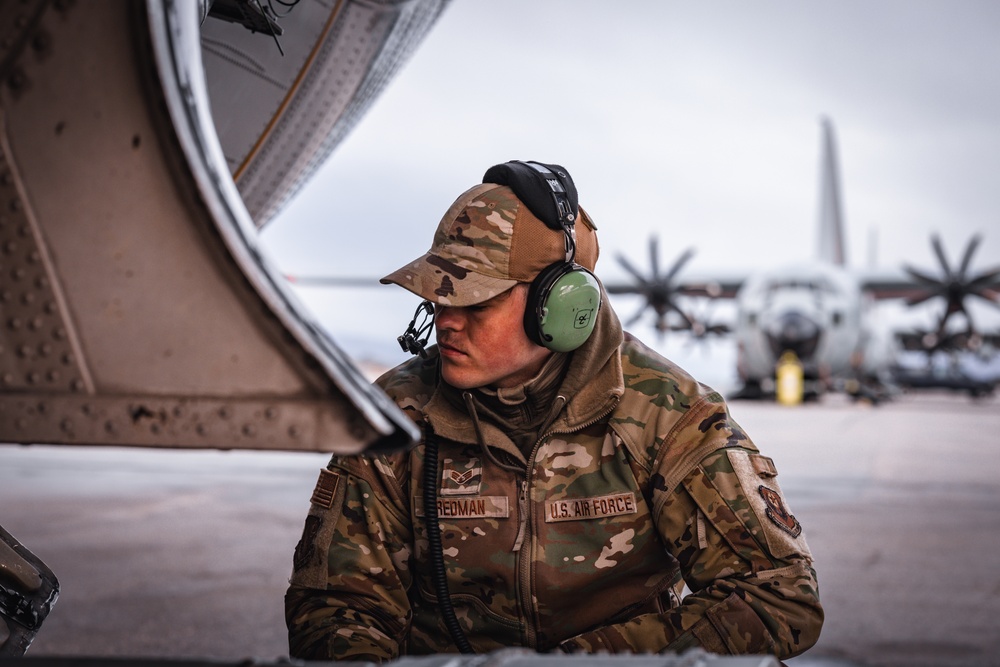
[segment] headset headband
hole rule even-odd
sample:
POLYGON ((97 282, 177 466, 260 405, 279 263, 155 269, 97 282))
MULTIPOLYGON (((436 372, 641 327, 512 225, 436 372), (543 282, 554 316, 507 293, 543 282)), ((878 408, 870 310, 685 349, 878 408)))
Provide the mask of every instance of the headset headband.
POLYGON ((551 229, 563 231, 566 236, 566 262, 572 262, 575 256, 576 241, 575 222, 578 209, 578 195, 574 182, 566 169, 559 165, 517 160, 496 165, 488 169, 483 178, 483 183, 493 183, 510 187, 516 195, 538 219, 551 229))

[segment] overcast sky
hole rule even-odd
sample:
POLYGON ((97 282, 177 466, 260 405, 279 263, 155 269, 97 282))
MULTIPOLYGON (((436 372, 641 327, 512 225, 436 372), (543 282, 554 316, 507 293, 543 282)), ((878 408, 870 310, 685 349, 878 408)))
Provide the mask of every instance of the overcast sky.
MULTIPOLYGON (((867 268, 873 245, 879 267, 897 270, 903 262, 928 270, 937 270, 928 238, 938 232, 954 265, 973 233, 985 236, 971 266, 977 272, 1000 265, 1000 4, 992 0, 678 1, 506 0, 502 3, 454 0, 409 62, 304 191, 264 231, 265 244, 285 273, 380 277, 426 251, 441 213, 492 164, 518 158, 560 163, 573 174, 582 204, 597 221, 602 254, 596 273, 607 281, 627 278, 615 257, 623 252, 640 268, 648 267, 648 238, 659 236, 662 266, 691 246, 697 250, 684 275, 741 274, 815 256, 822 115, 834 121, 839 149, 849 266, 867 268)), ((403 360, 393 339, 406 325, 418 300, 395 286, 366 289, 302 288, 298 293, 346 350, 356 355, 380 354, 387 363, 403 360)), ((697 371, 708 354, 676 345, 664 350, 697 371)), ((637 302, 624 298, 614 303, 625 320, 635 313, 637 302)), ((658 341, 642 322, 632 330, 652 344, 658 341)), ((983 322, 997 321, 987 306, 983 322)))

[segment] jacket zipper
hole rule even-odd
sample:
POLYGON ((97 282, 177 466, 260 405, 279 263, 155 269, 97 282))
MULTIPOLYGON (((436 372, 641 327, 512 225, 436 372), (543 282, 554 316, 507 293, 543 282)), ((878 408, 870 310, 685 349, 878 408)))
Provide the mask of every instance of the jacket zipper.
POLYGON ((525 634, 527 646, 537 650, 537 614, 531 590, 532 572, 531 549, 522 549, 525 541, 530 545, 531 538, 529 491, 532 481, 536 454, 542 443, 555 434, 567 434, 581 430, 597 423, 612 413, 620 400, 616 396, 609 407, 599 415, 571 430, 562 431, 550 430, 540 436, 536 441, 528 458, 524 482, 519 481, 519 528, 513 551, 517 553, 518 583, 520 594, 520 603, 525 615, 525 634))

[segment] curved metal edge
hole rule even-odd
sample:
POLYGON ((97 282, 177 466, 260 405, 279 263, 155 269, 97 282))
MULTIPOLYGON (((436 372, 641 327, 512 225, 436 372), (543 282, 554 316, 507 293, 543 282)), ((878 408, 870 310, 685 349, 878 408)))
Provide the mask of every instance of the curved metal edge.
POLYGON ((377 433, 397 446, 414 443, 420 435, 418 429, 384 393, 369 383, 314 319, 305 315, 307 311, 285 284, 280 272, 273 267, 257 240, 256 230, 230 174, 214 127, 201 58, 199 10, 196 3, 167 0, 147 0, 146 7, 156 66, 162 81, 175 85, 164 85, 163 92, 174 128, 204 202, 211 213, 221 237, 240 269, 265 303, 295 339, 319 364, 377 433))
POLYGON ((59 586, 57 578, 48 566, 0 526, 0 658, 23 656, 58 598, 59 586))

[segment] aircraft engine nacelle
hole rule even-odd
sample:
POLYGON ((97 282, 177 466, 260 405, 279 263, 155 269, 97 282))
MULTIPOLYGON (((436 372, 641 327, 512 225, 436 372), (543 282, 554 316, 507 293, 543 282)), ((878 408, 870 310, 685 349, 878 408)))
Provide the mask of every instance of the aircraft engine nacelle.
MULTIPOLYGON (((398 447, 410 443, 418 434, 408 418, 366 380, 299 303, 258 244, 255 225, 235 184, 215 130, 202 61, 201 28, 204 4, 161 0, 82 2, 0 2, 0 240, 0 442, 310 450, 352 453, 370 447, 398 447)), ((279 159, 303 147, 281 142, 297 135, 290 127, 315 117, 318 89, 302 85, 285 93, 281 119, 248 114, 257 126, 259 170, 243 158, 248 174, 269 171, 301 180, 306 175, 302 163, 279 159), (304 91, 313 95, 308 105, 295 95, 304 91)), ((406 22, 362 21, 358 11, 400 11, 397 3, 336 3, 308 62, 323 62, 323 53, 337 53, 337 40, 357 39, 356 30, 407 30, 406 22)), ((355 62, 361 73, 343 72, 342 123, 326 118, 327 129, 347 128, 360 111, 378 88, 371 81, 391 72, 380 49, 368 49, 355 62)), ((276 175, 269 184, 258 182, 260 211, 270 211, 294 186, 276 175)), ((400 46, 385 34, 366 33, 367 40, 400 46)), ((320 137, 305 159, 323 154, 320 137)), ((269 36, 256 35, 269 50, 275 48, 269 36)), ((432 18, 442 3, 432 1, 432 18)))

